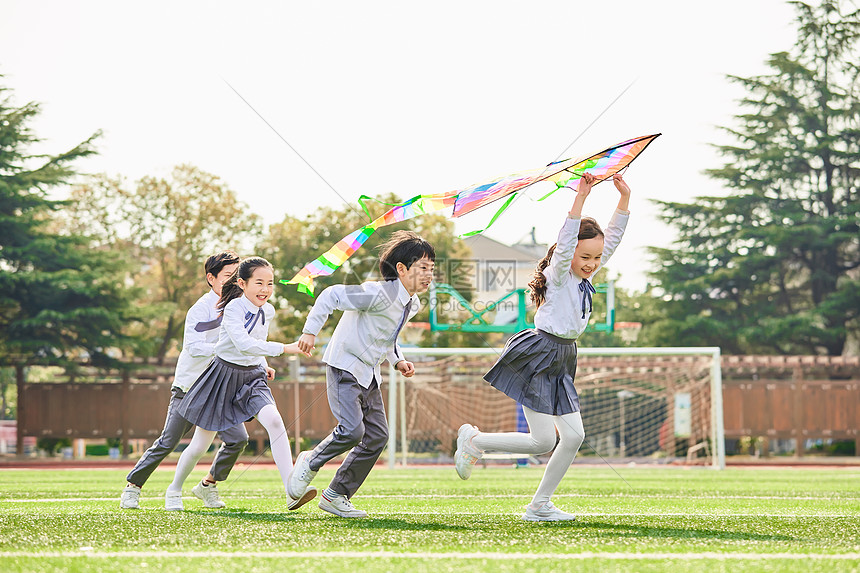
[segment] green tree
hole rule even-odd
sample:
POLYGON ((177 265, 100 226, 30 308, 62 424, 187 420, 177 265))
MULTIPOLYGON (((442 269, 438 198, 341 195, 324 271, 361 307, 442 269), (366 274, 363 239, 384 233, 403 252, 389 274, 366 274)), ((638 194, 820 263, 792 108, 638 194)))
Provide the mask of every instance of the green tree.
POLYGON ((174 168, 170 178, 144 177, 129 190, 122 179, 99 176, 75 187, 72 192, 70 206, 65 210, 66 225, 74 231, 97 237, 101 244, 122 251, 135 265, 131 280, 144 291, 139 305, 145 320, 128 331, 136 340, 136 354, 155 358, 161 364, 172 344, 181 337, 186 311, 207 288, 203 273, 203 263, 208 255, 227 249, 235 250, 241 254, 261 236, 261 222, 218 177, 187 164, 174 168))
POLYGON ((749 78, 729 77, 747 91, 740 103, 746 112, 737 116, 739 127, 725 129, 738 143, 716 146, 727 161, 723 167, 706 172, 724 183, 731 192, 721 197, 699 197, 694 204, 662 202, 664 220, 678 228, 679 240, 672 249, 654 249, 661 266, 653 273, 659 293, 665 300, 665 316, 648 325, 650 338, 656 342, 719 345, 730 352, 803 353, 841 354, 852 331, 856 334, 860 312, 860 283, 857 272, 860 265, 858 179, 860 172, 860 94, 858 87, 860 11, 843 13, 838 0, 826 0, 816 7, 797 2, 798 39, 792 51, 773 54, 768 62, 773 73, 749 78))
POLYGON ((0 364, 21 366, 35 364, 60 364, 84 358, 96 363, 112 362, 109 350, 123 346, 122 326, 131 316, 128 290, 124 287, 125 270, 121 262, 114 261, 108 252, 95 248, 90 238, 82 235, 57 232, 54 217, 65 202, 50 199, 48 192, 69 183, 77 174, 72 165, 77 160, 94 153, 94 143, 98 133, 65 153, 49 155, 31 153, 32 146, 40 141, 30 129, 30 125, 40 111, 38 103, 28 103, 18 108, 12 104, 10 90, 0 86, 0 364))

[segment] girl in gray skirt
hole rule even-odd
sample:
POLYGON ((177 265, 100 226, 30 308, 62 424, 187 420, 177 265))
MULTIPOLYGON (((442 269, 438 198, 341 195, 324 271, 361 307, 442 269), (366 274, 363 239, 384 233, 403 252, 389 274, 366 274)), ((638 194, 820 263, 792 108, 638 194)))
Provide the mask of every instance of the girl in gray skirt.
MULTIPOLYGON (((191 442, 178 461, 174 483, 182 483, 212 442, 217 432, 256 418, 267 431, 274 460, 286 489, 287 478, 292 468, 292 461, 286 429, 267 383, 274 378, 275 370, 267 366, 265 356, 278 356, 284 353, 302 353, 296 343, 288 344, 267 341, 268 328, 275 314, 274 307, 267 302, 274 290, 274 275, 272 266, 262 257, 252 257, 242 260, 238 268, 224 284, 217 307, 222 310, 222 320, 214 359, 188 391, 178 411, 181 416, 197 426, 191 442)), ((288 510, 296 509, 317 495, 316 490, 310 487, 299 499, 288 498, 288 510)))
POLYGON ((595 291, 589 280, 608 260, 619 244, 628 220, 630 189, 618 173, 612 179, 621 196, 616 210, 604 234, 594 219, 581 216, 583 205, 597 179, 587 172, 579 181, 575 199, 557 240, 537 267, 534 280, 529 284, 532 298, 536 305, 535 328, 517 333, 508 342, 498 360, 484 377, 492 385, 521 404, 531 433, 482 433, 474 425, 464 424, 459 429, 455 458, 457 474, 464 480, 469 478, 474 465, 486 450, 525 454, 543 454, 555 448, 539 486, 523 517, 526 521, 551 521, 572 520, 576 517, 557 508, 550 500, 572 462, 584 439, 579 400, 574 384, 577 356, 575 340, 585 331, 592 309, 592 295, 595 291), (556 432, 559 440, 556 448, 556 432))

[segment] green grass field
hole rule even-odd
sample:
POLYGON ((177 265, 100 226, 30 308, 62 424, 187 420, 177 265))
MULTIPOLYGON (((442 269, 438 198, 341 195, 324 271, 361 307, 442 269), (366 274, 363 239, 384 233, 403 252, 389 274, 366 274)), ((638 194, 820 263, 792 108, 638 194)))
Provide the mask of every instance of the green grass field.
MULTIPOLYGON (((162 495, 172 476, 172 468, 159 469, 144 488, 141 510, 121 510, 118 502, 125 470, 0 470, 0 571, 203 571, 281 571, 494 571, 784 571, 860 571, 860 470, 856 469, 730 469, 720 472, 702 468, 572 467, 554 499, 556 505, 581 516, 573 523, 526 523, 519 517, 541 477, 543 468, 477 468, 469 482, 460 481, 452 468, 374 470, 353 502, 371 515, 363 520, 344 520, 322 512, 313 502, 296 512, 286 512, 281 482, 275 469, 237 466, 230 480, 219 488, 228 508, 208 511, 190 493, 191 479, 185 487, 185 512, 164 511, 162 495)), ((334 472, 325 468, 313 484, 323 488, 334 472)), ((191 478, 204 475, 201 465, 191 478)))

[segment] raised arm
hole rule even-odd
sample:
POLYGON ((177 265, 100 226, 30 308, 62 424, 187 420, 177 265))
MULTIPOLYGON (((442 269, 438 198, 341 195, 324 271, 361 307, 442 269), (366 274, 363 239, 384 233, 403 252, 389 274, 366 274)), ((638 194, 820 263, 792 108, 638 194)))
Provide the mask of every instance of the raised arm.
POLYGON ((604 250, 601 259, 601 266, 605 264, 615 251, 621 240, 629 218, 629 202, 631 190, 620 174, 617 174, 612 177, 616 188, 619 192, 620 196, 617 208, 605 230, 604 250))
POLYGON ((585 173, 578 183, 576 197, 559 234, 555 250, 545 271, 549 279, 558 284, 564 281, 567 276, 576 249, 581 221, 582 209, 596 179, 592 174, 585 173))
POLYGON ((578 182, 576 196, 572 206, 568 214, 569 218, 581 218, 583 206, 596 180, 596 179, 591 173, 585 173, 578 182))
POLYGON ((631 191, 631 189, 623 179, 621 173, 616 173, 613 177, 613 182, 620 195, 619 202, 616 208, 620 211, 629 211, 629 202, 631 191))

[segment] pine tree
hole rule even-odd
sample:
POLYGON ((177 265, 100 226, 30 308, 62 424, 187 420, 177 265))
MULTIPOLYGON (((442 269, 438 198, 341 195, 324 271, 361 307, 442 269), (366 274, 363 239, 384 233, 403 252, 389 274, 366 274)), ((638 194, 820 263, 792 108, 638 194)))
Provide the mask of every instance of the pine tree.
POLYGON ((28 127, 40 111, 37 103, 28 103, 20 107, 12 106, 10 89, 0 86, 0 365, 59 364, 86 358, 95 363, 110 362, 109 350, 122 345, 121 326, 128 317, 129 291, 123 285, 123 269, 106 253, 91 250, 86 237, 58 233, 52 229, 54 214, 64 203, 49 199, 49 191, 70 181, 76 174, 71 163, 95 152, 93 144, 99 132, 65 153, 51 156, 30 153, 29 149, 40 141, 28 127))
POLYGON ((749 78, 729 77, 746 89, 737 129, 725 129, 737 143, 717 147, 726 161, 723 167, 706 171, 712 177, 723 181, 729 191, 724 197, 700 197, 692 204, 662 202, 664 220, 679 230, 679 240, 673 249, 653 249, 662 267, 653 274, 666 302, 666 317, 649 325, 649 342, 720 345, 729 352, 808 353, 842 354, 848 335, 860 329, 860 204, 858 190, 860 170, 860 50, 860 10, 843 14, 838 0, 824 0, 818 7, 797 2, 798 39, 792 51, 773 54, 768 62, 773 73, 749 78))

